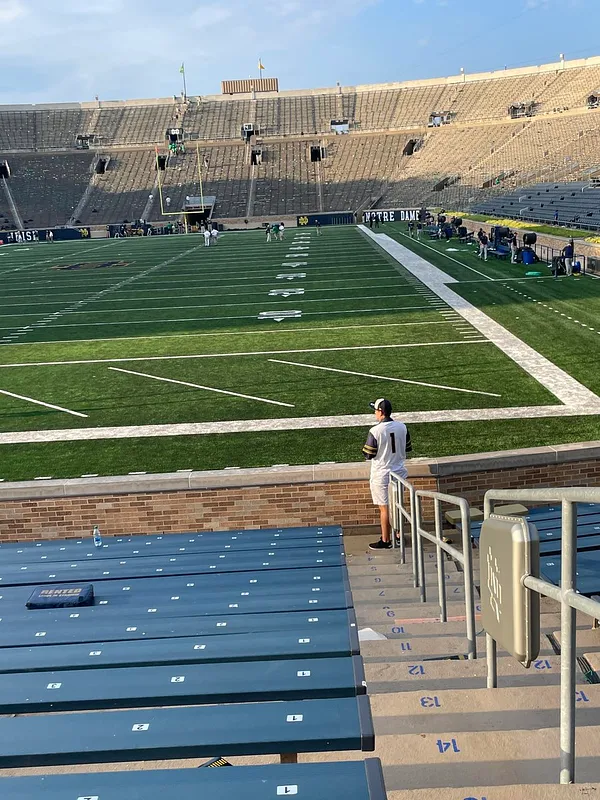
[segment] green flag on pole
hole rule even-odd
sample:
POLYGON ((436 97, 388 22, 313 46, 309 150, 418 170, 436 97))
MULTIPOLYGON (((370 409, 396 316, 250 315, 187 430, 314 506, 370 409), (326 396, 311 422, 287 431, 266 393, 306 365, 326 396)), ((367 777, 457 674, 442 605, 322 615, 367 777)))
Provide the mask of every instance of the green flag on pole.
POLYGON ((184 63, 182 63, 179 71, 180 71, 181 74, 184 74, 185 72, 185 68, 184 63))

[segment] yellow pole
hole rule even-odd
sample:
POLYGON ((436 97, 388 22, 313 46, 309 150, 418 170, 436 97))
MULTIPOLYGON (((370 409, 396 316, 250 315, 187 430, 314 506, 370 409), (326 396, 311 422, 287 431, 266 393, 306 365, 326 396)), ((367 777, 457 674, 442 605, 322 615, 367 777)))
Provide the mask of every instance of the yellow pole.
POLYGON ((202 213, 204 213, 204 198, 203 193, 202 170, 200 161, 199 143, 197 143, 197 162, 199 178, 200 189, 200 193, 202 209, 202 213))
POLYGON ((155 149, 156 154, 156 158, 157 180, 160 200, 161 216, 180 216, 182 212, 181 211, 169 212, 164 212, 163 196, 161 178, 161 171, 159 168, 158 158, 159 158, 158 148, 155 149))

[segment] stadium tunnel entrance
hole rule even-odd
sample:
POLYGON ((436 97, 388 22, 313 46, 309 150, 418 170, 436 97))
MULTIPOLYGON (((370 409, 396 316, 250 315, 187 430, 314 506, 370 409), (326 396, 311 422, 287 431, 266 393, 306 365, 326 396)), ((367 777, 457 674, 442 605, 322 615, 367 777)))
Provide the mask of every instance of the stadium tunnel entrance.
POLYGON ((190 226, 199 225, 206 222, 211 219, 216 203, 216 196, 192 197, 186 197, 186 202, 184 206, 184 211, 187 221, 190 226))

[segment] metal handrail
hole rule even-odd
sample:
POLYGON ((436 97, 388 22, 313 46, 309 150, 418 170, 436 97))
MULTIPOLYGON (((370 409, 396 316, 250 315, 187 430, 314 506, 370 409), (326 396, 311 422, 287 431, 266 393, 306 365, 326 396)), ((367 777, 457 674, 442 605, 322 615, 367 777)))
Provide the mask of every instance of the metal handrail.
MULTIPOLYGON (((561 607, 560 639, 561 645, 560 697, 560 784, 573 784, 575 777, 575 717, 576 695, 576 609, 596 619, 600 619, 600 603, 577 594, 576 556, 577 552, 577 514, 575 504, 579 502, 600 502, 600 488, 573 488, 571 489, 489 490, 485 495, 484 518, 488 518, 493 511, 493 501, 560 502, 562 507, 561 571, 560 588, 542 579, 527 575, 523 580, 523 585, 529 589, 559 602, 561 607)), ((488 673, 487 688, 497 688, 497 650, 496 641, 486 633, 486 644, 488 673)))
POLYGON ((389 493, 390 519, 392 530, 392 543, 395 548, 397 536, 400 544, 400 564, 406 564, 405 522, 410 524, 412 553, 413 554, 412 565, 414 588, 419 585, 417 570, 416 555, 417 550, 415 513, 416 509, 415 496, 415 488, 407 479, 396 473, 392 472, 390 476, 390 489, 389 493), (409 508, 406 509, 404 489, 409 500, 409 508))
POLYGON ((418 573, 421 601, 426 603, 426 591, 425 570, 422 540, 426 539, 435 544, 437 557, 438 589, 441 622, 447 622, 445 570, 441 551, 445 552, 463 566, 465 598, 466 635, 468 644, 467 658, 477 659, 475 620, 475 591, 473 579, 473 558, 471 544, 470 521, 470 506, 465 498, 457 497, 434 491, 417 490, 415 494, 415 531, 417 542, 418 573), (442 502, 459 508, 461 515, 462 551, 443 541, 442 532, 442 502), (434 506, 435 536, 422 527, 422 498, 432 499, 434 506))

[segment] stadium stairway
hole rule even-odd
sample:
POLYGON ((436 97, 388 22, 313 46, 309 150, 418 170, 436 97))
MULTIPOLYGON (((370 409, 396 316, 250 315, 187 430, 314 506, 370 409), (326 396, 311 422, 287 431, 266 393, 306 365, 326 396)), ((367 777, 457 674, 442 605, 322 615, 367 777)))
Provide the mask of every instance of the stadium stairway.
MULTIPOLYGON (((463 577, 453 562, 446 562, 448 594, 448 623, 439 623, 434 552, 426 551, 427 603, 423 605, 413 584, 411 564, 399 565, 399 550, 375 553, 367 549, 369 538, 349 535, 345 540, 352 591, 361 635, 361 648, 376 731, 376 755, 383 761, 388 800, 546 800, 600 796, 600 685, 590 684, 581 665, 577 677, 577 741, 576 786, 559 786, 559 701, 560 659, 557 654, 560 617, 557 604, 542 598, 540 656, 528 671, 500 650, 498 665, 499 689, 486 690, 485 637, 477 618, 479 660, 465 660, 466 646, 462 584, 463 577)), ((590 630, 592 620, 580 614, 577 620, 582 653, 588 651, 591 664, 600 670, 600 632, 590 630)), ((302 755, 300 761, 329 761, 338 758, 336 753, 302 755)), ((339 759, 360 758, 361 753, 339 755, 339 759)), ((233 764, 252 763, 254 759, 231 759, 233 764)), ((474 575, 478 584, 477 550, 474 575)))

